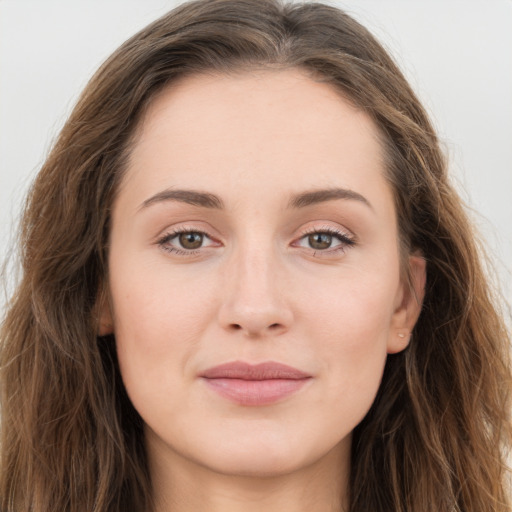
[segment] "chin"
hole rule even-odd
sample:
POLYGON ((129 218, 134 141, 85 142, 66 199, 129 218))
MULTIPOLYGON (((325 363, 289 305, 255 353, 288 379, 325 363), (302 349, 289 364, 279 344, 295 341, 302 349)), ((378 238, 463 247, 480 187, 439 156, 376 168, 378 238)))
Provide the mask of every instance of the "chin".
POLYGON ((224 454, 215 460, 215 466, 213 469, 217 472, 226 475, 246 477, 258 477, 262 478, 271 477, 275 477, 292 473, 301 467, 301 461, 297 459, 296 454, 290 454, 269 449, 264 452, 257 450, 252 450, 230 454, 224 454))
POLYGON ((230 476, 267 478, 287 475, 313 465, 318 461, 331 454, 335 457, 344 450, 344 446, 350 446, 350 437, 334 446, 319 444, 317 439, 314 444, 308 443, 310 436, 303 436, 302 439, 275 435, 268 433, 262 434, 253 433, 252 439, 247 436, 240 437, 232 436, 227 436, 223 442, 217 442, 210 446, 204 445, 194 452, 199 456, 195 461, 219 474, 230 476))

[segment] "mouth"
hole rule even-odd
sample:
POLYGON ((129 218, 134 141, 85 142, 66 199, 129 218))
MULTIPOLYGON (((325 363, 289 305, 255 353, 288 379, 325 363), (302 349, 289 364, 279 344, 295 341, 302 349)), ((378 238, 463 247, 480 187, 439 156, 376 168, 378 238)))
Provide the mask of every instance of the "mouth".
POLYGON ((296 393, 308 382, 312 379, 311 375, 290 366, 275 362, 267 362, 255 365, 239 361, 235 361, 208 369, 200 375, 210 390, 215 392, 222 397, 240 405, 249 406, 268 405, 282 400, 296 393))

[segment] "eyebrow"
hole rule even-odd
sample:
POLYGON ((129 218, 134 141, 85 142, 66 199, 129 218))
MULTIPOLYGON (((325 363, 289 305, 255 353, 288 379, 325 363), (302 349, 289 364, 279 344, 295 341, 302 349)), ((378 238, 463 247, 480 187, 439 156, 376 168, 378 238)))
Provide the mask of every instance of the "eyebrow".
POLYGON ((160 202, 175 201, 186 203, 195 206, 214 209, 223 209, 224 207, 223 201, 217 196, 213 194, 191 190, 175 189, 167 189, 154 195, 142 203, 139 210, 160 202))
POLYGON ((373 210, 371 203, 362 195, 349 189, 339 188, 332 188, 328 189, 314 190, 313 191, 302 193, 292 197, 289 203, 289 207, 294 208, 301 208, 317 204, 328 201, 341 199, 346 200, 353 200, 361 202, 373 210))
MULTIPOLYGON (((192 190, 178 189, 167 189, 154 195, 142 203, 138 210, 143 209, 160 202, 175 201, 211 209, 224 209, 224 204, 221 198, 214 194, 192 190)), ((290 200, 288 204, 288 208, 301 208, 333 200, 353 200, 361 202, 373 210, 373 207, 365 197, 358 193, 349 189, 339 188, 324 189, 315 190, 294 195, 290 200)))

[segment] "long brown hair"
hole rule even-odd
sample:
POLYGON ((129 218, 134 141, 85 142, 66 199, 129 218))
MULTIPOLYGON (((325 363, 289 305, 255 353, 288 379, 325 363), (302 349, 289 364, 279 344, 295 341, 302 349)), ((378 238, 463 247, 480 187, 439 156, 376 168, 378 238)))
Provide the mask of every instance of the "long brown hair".
POLYGON ((328 82, 372 117, 380 131, 386 158, 386 174, 393 188, 404 253, 419 249, 427 260, 427 290, 423 308, 408 350, 388 357, 381 388, 371 410, 354 432, 350 482, 350 512, 510 512, 507 494, 505 458, 511 443, 509 337, 481 263, 483 258, 460 200, 450 185, 436 135, 425 112, 396 65, 367 30, 339 9, 317 3, 285 4, 277 0, 200 0, 181 5, 128 40, 106 61, 87 86, 30 190, 20 231, 22 277, 8 306, 1 333, 1 442, 0 503, 2 512, 125 512, 150 510, 151 493, 142 433, 142 421, 126 396, 117 365, 114 337, 98 338, 96 306, 106 277, 110 209, 128 157, 132 137, 143 112, 156 93, 180 77, 196 73, 231 72, 258 67, 281 69, 297 67, 309 71, 314 79, 328 82))

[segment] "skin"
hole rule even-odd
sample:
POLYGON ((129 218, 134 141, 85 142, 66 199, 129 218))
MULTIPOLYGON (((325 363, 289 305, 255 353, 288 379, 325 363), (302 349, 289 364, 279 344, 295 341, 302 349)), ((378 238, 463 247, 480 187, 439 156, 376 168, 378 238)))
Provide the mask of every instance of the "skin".
POLYGON ((392 191, 384 176, 383 159, 376 126, 366 114, 354 108, 329 85, 314 81, 302 70, 290 69, 188 77, 164 91, 152 102, 137 133, 125 177, 114 204, 109 259, 109 303, 102 306, 100 334, 114 331, 122 375, 129 396, 144 421, 156 511, 338 511, 346 509, 351 433, 370 408, 379 387, 387 354, 404 350, 419 312, 425 277, 425 261, 416 254, 408 257, 415 290, 401 280, 397 226, 392 191), (235 360, 253 363, 277 361, 307 372, 312 378, 298 392, 275 403, 258 407, 235 404, 209 389, 198 375, 207 368, 235 360), (334 188, 352 191, 365 199, 341 196, 298 207, 290 205, 292 196, 334 188), (211 208, 164 197, 177 189, 215 194, 224 208, 211 208), (198 250, 184 249, 174 232, 182 228, 204 234, 198 250), (312 242, 309 234, 334 230, 325 250, 312 242))

